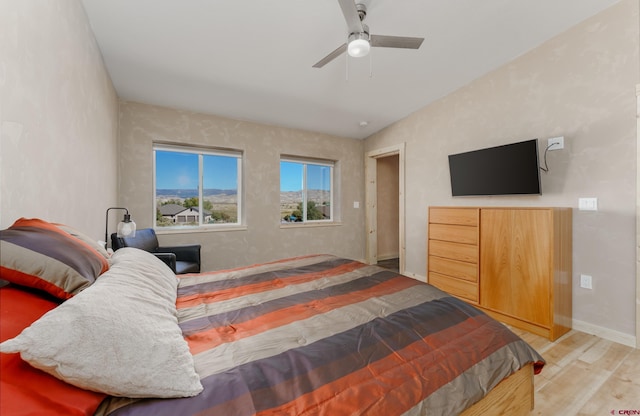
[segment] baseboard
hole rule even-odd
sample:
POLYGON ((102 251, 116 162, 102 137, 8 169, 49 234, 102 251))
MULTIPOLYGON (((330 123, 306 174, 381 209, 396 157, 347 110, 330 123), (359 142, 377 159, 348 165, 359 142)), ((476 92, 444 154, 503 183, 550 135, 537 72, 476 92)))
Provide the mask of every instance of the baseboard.
POLYGON ((426 278, 425 277, 418 274, 413 273, 405 271, 403 274, 405 276, 418 280, 422 282, 426 282, 426 278))
POLYGON ((634 336, 617 331, 607 328, 595 325, 579 320, 573 319, 572 324, 572 328, 578 331, 597 336, 604 339, 624 345, 636 348, 636 337, 634 336))

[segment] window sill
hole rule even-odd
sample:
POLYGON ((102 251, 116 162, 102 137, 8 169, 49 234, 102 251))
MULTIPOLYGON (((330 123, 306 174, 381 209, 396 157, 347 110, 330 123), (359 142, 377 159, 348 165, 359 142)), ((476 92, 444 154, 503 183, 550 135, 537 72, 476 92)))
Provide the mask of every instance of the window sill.
POLYGON ((281 223, 280 226, 281 229, 298 228, 308 228, 325 227, 329 227, 342 226, 342 222, 325 222, 321 223, 281 223))
POLYGON ((181 234, 204 233, 217 232, 240 231, 245 231, 249 228, 245 225, 240 225, 235 224, 231 225, 223 225, 212 227, 193 227, 175 228, 171 228, 159 227, 154 229, 157 235, 162 235, 181 234))

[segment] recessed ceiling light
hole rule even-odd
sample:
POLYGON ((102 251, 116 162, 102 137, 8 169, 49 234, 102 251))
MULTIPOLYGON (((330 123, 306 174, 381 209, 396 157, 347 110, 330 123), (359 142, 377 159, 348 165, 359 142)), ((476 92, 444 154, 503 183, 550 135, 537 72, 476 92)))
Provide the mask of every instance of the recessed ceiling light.
POLYGON ((359 124, 360 127, 364 127, 368 126, 369 123, 366 121, 360 121, 359 124))

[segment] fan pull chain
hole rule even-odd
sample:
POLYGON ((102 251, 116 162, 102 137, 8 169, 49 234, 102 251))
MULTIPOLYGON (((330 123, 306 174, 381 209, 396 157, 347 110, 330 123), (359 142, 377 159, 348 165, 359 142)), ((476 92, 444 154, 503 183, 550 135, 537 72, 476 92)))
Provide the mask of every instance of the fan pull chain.
POLYGON ((345 59, 345 81, 348 82, 349 65, 348 64, 349 60, 349 56, 350 55, 346 54, 345 59))

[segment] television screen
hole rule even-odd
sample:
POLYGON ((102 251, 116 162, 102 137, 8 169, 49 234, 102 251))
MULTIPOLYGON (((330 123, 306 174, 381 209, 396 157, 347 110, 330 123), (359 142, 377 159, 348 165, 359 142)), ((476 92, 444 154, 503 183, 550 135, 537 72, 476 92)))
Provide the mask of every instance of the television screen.
POLYGON ((514 195, 533 194, 541 194, 540 175, 537 138, 521 142, 462 153, 449 155, 449 164, 452 192, 452 196, 514 195))

